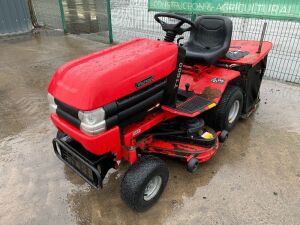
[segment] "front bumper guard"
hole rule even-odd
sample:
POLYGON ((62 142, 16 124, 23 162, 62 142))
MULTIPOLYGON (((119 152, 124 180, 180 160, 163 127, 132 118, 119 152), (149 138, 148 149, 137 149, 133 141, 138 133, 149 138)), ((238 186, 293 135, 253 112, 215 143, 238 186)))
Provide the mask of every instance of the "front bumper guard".
POLYGON ((88 152, 80 149, 81 148, 76 148, 76 144, 72 144, 72 141, 68 142, 68 136, 59 139, 55 137, 52 142, 53 144, 54 151, 57 157, 71 168, 75 172, 89 184, 93 187, 97 189, 102 188, 102 182, 108 170, 113 167, 114 163, 113 157, 110 155, 97 156, 86 153, 88 152))

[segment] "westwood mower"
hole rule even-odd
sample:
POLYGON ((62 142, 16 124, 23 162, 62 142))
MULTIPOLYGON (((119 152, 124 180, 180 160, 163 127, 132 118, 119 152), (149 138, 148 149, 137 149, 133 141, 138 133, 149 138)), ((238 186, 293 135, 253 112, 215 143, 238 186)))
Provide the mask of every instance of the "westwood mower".
POLYGON ((48 94, 52 121, 58 130, 57 135, 53 140, 53 145, 56 155, 88 183, 95 188, 102 188, 102 181, 111 168, 117 169, 121 161, 127 161, 131 165, 121 181, 121 196, 127 205, 137 211, 143 211, 151 207, 159 198, 167 183, 169 174, 166 164, 157 156, 162 155, 179 158, 185 163, 188 171, 193 173, 197 168, 199 163, 203 163, 215 155, 221 142, 225 141, 229 132, 235 125, 241 116, 248 117, 255 109, 259 101, 259 90, 266 67, 267 56, 273 45, 269 42, 259 41, 231 41, 232 31, 232 23, 230 19, 222 16, 200 16, 193 22, 183 17, 168 13, 157 13, 154 18, 166 33, 163 41, 143 38, 135 39, 88 55, 65 64, 56 71, 49 85, 48 94), (178 36, 190 30, 190 38, 183 44, 183 37, 178 36))

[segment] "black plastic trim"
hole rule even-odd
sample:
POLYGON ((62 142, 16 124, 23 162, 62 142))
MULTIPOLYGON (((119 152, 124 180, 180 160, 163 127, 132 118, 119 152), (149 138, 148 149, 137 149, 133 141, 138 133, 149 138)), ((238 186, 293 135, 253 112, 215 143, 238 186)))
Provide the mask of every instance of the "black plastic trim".
POLYGON ((75 126, 79 128, 80 128, 81 121, 78 119, 74 117, 70 114, 69 114, 58 107, 56 110, 57 115, 62 118, 68 122, 69 122, 75 126))
POLYGON ((106 119, 106 128, 109 129, 115 126, 116 125, 118 125, 118 120, 119 122, 118 115, 114 115, 116 116, 113 116, 109 118, 106 119))
POLYGON ((80 111, 62 102, 57 99, 54 99, 54 101, 58 107, 59 108, 63 111, 78 119, 78 112, 80 111))
POLYGON ((145 100, 160 91, 164 89, 167 83, 167 79, 163 79, 165 80, 159 81, 149 86, 121 99, 106 105, 103 108, 105 112, 105 118, 109 120, 111 116, 112 117, 113 117, 120 112, 127 109, 144 100, 145 100))
POLYGON ((120 112, 119 115, 119 119, 121 120, 126 118, 136 113, 137 112, 142 111, 142 110, 147 108, 159 101, 162 98, 164 91, 161 91, 157 93, 143 101, 127 109, 120 112))
POLYGON ((130 117, 132 117, 137 113, 141 112, 141 111, 146 109, 153 105, 153 106, 161 100, 159 99, 162 99, 164 92, 164 90, 162 90, 157 93, 146 99, 120 112, 116 115, 107 119, 106 118, 106 123, 107 129, 108 129, 123 122, 126 119, 130 117))
POLYGON ((186 51, 183 47, 179 46, 178 47, 177 65, 176 68, 167 78, 167 84, 165 90, 165 94, 163 98, 163 104, 168 106, 173 107, 175 106, 177 97, 177 93, 182 72, 184 60, 185 59, 186 51))
POLYGON ((105 118, 108 118, 116 114, 118 111, 117 103, 115 102, 113 102, 104 106, 103 107, 103 108, 105 112, 105 118))
POLYGON ((166 80, 165 80, 162 82, 158 83, 147 89, 143 90, 140 92, 136 93, 121 100, 117 101, 117 106, 119 111, 121 111, 135 104, 140 102, 145 99, 150 97, 154 94, 163 89, 166 84, 166 80))
POLYGON ((77 153, 75 149, 66 143, 56 138, 54 138, 52 143, 53 143, 54 152, 59 159, 65 163, 75 172, 88 183, 95 188, 99 188, 102 187, 102 178, 100 172, 94 166, 90 164, 83 158, 77 153), (82 163, 91 170, 93 174, 94 180, 91 180, 82 173, 81 171, 71 164, 59 154, 57 146, 58 144, 61 149, 62 150, 68 152, 71 156, 75 158, 82 163))
MULTIPOLYGON (((123 124, 125 119, 127 119, 130 117, 136 117, 135 113, 141 113, 141 111, 153 106, 161 101, 164 95, 165 89, 167 85, 167 77, 166 79, 160 80, 130 95, 111 103, 104 106, 103 107, 105 114, 106 127, 109 129, 116 125, 123 124)), ((78 110, 56 99, 54 100, 57 105, 57 115, 64 119, 68 122, 79 128, 81 122, 78 117, 78 110)))

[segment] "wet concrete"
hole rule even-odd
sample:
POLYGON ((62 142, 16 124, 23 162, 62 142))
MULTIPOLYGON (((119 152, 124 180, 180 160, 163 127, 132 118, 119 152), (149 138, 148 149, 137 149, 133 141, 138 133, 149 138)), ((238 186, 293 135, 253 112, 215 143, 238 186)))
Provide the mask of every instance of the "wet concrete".
POLYGON ((57 159, 52 150, 51 139, 56 133, 48 117, 48 108, 46 98, 46 86, 54 70, 63 62, 107 46, 102 44, 70 36, 65 36, 51 32, 45 32, 35 36, 24 36, 0 41, 0 190, 0 224, 133 224, 300 224, 300 112, 300 87, 272 81, 264 80, 261 92, 262 102, 257 112, 247 120, 242 120, 232 132, 229 139, 220 149, 217 155, 210 161, 200 166, 196 174, 189 174, 182 163, 176 160, 166 159, 170 172, 170 179, 166 190, 155 207, 142 214, 135 213, 125 206, 119 196, 120 180, 127 166, 123 166, 120 171, 112 174, 106 181, 102 191, 93 190, 57 159))

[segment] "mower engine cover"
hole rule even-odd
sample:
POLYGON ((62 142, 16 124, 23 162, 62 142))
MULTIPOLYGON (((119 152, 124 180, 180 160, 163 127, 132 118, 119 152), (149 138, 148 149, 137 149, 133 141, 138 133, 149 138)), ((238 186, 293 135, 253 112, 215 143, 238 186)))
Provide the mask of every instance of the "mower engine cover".
POLYGON ((176 67, 178 48, 176 44, 148 39, 135 39, 85 56, 62 65, 55 73, 48 87, 48 92, 58 100, 71 106, 79 110, 83 110, 87 111, 96 109, 124 97, 164 78, 174 71, 176 67))

